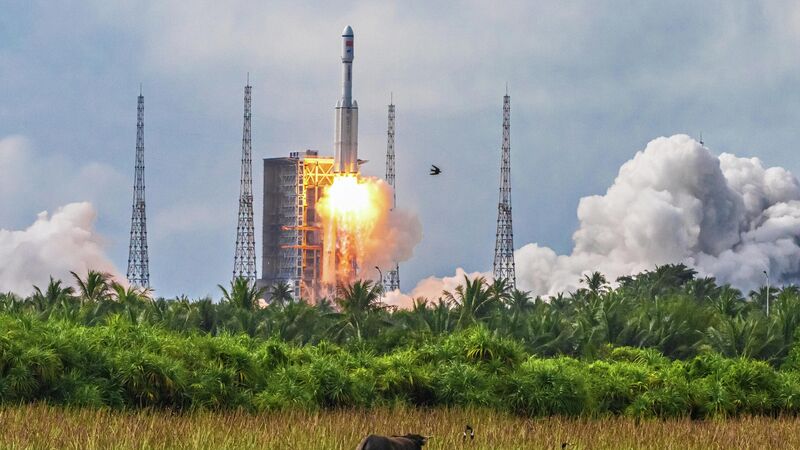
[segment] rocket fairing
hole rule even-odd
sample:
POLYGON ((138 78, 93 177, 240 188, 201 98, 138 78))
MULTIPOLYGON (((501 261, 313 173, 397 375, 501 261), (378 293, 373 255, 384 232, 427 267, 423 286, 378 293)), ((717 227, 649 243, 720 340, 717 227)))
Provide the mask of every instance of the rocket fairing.
POLYGON ((334 169, 335 173, 350 173, 354 174, 358 172, 357 138, 358 130, 358 104, 352 97, 352 65, 354 57, 354 34, 352 28, 348 25, 342 32, 342 98, 337 102, 335 117, 335 135, 334 144, 335 150, 334 169))

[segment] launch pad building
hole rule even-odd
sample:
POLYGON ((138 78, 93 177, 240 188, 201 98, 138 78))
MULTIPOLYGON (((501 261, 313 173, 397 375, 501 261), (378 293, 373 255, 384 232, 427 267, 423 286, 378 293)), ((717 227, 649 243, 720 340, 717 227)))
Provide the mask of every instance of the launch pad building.
POLYGON ((264 187, 262 250, 262 273, 261 282, 266 285, 282 282, 288 283, 292 289, 294 297, 315 301, 321 289, 323 235, 316 206, 325 188, 333 183, 334 171, 334 157, 319 157, 317 151, 307 150, 303 152, 292 152, 288 157, 264 159, 264 187))

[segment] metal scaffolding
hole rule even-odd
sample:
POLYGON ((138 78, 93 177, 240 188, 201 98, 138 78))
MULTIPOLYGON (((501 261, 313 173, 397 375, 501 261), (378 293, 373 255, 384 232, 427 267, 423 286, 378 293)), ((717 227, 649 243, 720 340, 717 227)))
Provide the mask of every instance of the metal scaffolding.
POLYGON ((506 91, 503 107, 503 124, 501 158, 501 177, 499 196, 496 241, 493 268, 494 279, 505 279, 511 288, 515 288, 515 270, 513 240, 511 194, 511 171, 510 148, 510 97, 506 91))
POLYGON ((233 274, 233 278, 243 277, 254 282, 257 274, 256 267, 256 257, 253 214, 253 202, 251 140, 251 88, 248 75, 248 83, 245 87, 241 169, 238 221, 233 274))
POLYGON ((133 285, 148 288, 149 284, 149 262, 147 238, 145 190, 144 132, 144 98, 141 92, 138 97, 137 112, 137 127, 134 186, 128 262, 127 279, 133 285))
POLYGON ((292 288, 295 298, 316 301, 320 294, 322 263, 322 231, 316 207, 325 187, 333 183, 333 158, 318 157, 317 152, 308 150, 304 152, 292 152, 289 158, 273 158, 264 160, 265 171, 264 186, 264 220, 262 282, 269 285, 278 282, 288 283, 292 288))
MULTIPOLYGON (((388 109, 387 143, 386 164, 386 181, 392 188, 393 195, 392 210, 397 206, 395 174, 395 106, 391 100, 388 109)), ((395 262, 394 268, 388 271, 381 281, 386 291, 393 291, 400 288, 399 269, 399 264, 395 262)))

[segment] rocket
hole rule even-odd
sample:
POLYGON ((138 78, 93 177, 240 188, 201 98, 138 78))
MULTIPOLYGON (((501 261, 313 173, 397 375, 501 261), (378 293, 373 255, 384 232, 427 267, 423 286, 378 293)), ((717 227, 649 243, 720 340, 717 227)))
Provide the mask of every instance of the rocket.
POLYGON ((354 57, 354 36, 353 29, 348 25, 342 32, 342 97, 337 103, 335 115, 335 130, 334 145, 335 151, 334 172, 354 174, 358 172, 357 138, 358 130, 358 104, 352 97, 352 65, 354 57))

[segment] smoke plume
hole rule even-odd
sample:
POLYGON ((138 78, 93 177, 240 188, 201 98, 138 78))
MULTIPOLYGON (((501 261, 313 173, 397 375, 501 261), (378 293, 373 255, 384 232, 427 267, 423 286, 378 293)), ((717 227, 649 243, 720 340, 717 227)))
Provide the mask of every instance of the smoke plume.
POLYGON ((622 166, 613 184, 603 196, 589 196, 580 200, 577 212, 580 224, 573 236, 574 248, 570 255, 558 255, 550 249, 533 244, 525 245, 516 252, 518 285, 537 294, 551 294, 576 288, 578 280, 585 273, 598 270, 611 279, 653 268, 656 264, 685 263, 704 275, 745 290, 763 284, 765 269, 775 284, 797 282, 800 263, 800 187, 796 178, 788 171, 780 167, 765 168, 758 158, 741 158, 725 153, 717 156, 685 134, 654 140, 622 166))
POLYGON ((413 251, 422 238, 422 226, 417 216, 406 210, 396 208, 390 211, 389 210, 392 205, 392 188, 383 180, 377 178, 369 177, 366 181, 374 186, 378 191, 376 207, 383 213, 378 215, 371 233, 365 235, 363 260, 362 267, 370 268, 377 266, 384 271, 393 269, 395 263, 408 261, 413 255, 413 251))
POLYGON ((41 212, 34 223, 27 228, 19 231, 0 229, 0 292, 13 292, 23 295, 30 294, 33 284, 44 288, 50 276, 71 282, 70 270, 82 275, 91 269, 110 273, 117 279, 122 280, 114 266, 105 255, 102 241, 93 228, 96 214, 91 204, 84 203, 71 203, 59 209, 51 216, 46 212, 41 212))
POLYGON ((443 291, 452 291, 458 286, 464 283, 465 276, 471 280, 481 276, 491 279, 491 274, 477 272, 467 273, 461 266, 455 270, 454 276, 440 277, 442 278, 432 276, 419 281, 410 294, 404 294, 400 290, 396 290, 385 293, 383 301, 389 305, 405 309, 410 309, 413 305, 414 299, 420 298, 435 301, 442 296, 443 291))
MULTIPOLYGON (((577 211, 579 226, 573 236, 574 248, 570 255, 560 255, 549 248, 533 243, 522 246, 515 252, 517 287, 537 295, 550 295, 578 289, 581 276, 598 270, 610 280, 652 269, 658 264, 683 263, 697 270, 700 276, 713 276, 721 283, 728 283, 745 291, 765 283, 765 270, 774 284, 799 283, 800 276, 800 183, 790 172, 780 167, 765 168, 759 158, 742 158, 726 153, 716 156, 698 142, 686 135, 656 138, 621 167, 615 181, 605 194, 581 198, 577 211)), ((397 292, 386 295, 392 303, 404 307, 410 306, 413 298, 424 296, 434 300, 463 281, 463 275, 492 277, 490 273, 467 273, 459 267, 455 277, 431 277, 421 281, 408 296, 397 292)))

